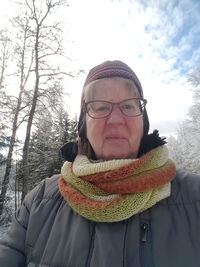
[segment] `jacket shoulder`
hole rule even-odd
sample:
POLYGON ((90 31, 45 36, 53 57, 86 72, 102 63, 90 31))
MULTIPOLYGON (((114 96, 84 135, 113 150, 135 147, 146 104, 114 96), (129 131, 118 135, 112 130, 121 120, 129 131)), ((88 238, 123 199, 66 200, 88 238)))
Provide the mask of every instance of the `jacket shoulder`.
POLYGON ((49 212, 52 208, 54 203, 54 199, 61 198, 58 188, 58 183, 59 175, 55 175, 50 178, 45 179, 39 184, 31 191, 27 194, 21 206, 18 210, 13 218, 12 224, 9 229, 5 238, 5 240, 0 240, 0 266, 25 266, 26 258, 26 252, 28 247, 26 244, 28 235, 32 237, 30 238, 32 242, 38 237, 37 231, 39 233, 40 229, 44 226, 44 221, 47 217, 49 212), (47 210, 43 209, 44 213, 39 218, 38 214, 38 210, 36 208, 44 206, 39 204, 46 202, 51 202, 45 199, 49 199, 53 200, 51 204, 47 210), (32 225, 30 228, 30 223, 32 225))
POLYGON ((60 175, 58 174, 59 175, 55 175, 49 178, 44 179, 43 181, 36 186, 33 190, 29 192, 25 198, 24 203, 29 210, 33 202, 38 201, 40 201, 44 199, 49 199, 53 200, 53 199, 57 200, 61 196, 59 192, 58 186, 58 182, 60 175))
POLYGON ((175 178, 172 182, 171 196, 170 199, 172 202, 185 203, 185 204, 195 202, 200 201, 200 175, 185 172, 181 171, 177 171, 176 177, 175 178))

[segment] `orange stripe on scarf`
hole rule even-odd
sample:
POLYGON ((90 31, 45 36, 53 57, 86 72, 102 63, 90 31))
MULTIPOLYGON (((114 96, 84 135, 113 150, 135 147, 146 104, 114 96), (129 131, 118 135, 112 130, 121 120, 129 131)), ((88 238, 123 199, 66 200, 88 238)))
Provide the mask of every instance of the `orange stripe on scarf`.
POLYGON ((68 200, 85 207, 91 209, 102 209, 108 206, 111 206, 118 202, 126 196, 121 196, 111 200, 105 202, 101 202, 90 199, 82 194, 78 191, 72 187, 71 187, 69 183, 66 182, 62 176, 61 174, 58 182, 59 190, 61 194, 65 199, 66 200, 68 200))
POLYGON ((93 182, 98 181, 96 182, 101 182, 114 181, 119 179, 119 176, 121 180, 122 179, 126 177, 132 173, 134 173, 134 171, 143 166, 152 156, 152 152, 151 151, 139 159, 128 164, 115 170, 98 173, 85 176, 81 176, 81 178, 87 181, 93 182))
POLYGON ((152 171, 148 173, 144 173, 140 174, 135 177, 130 177, 127 179, 112 182, 112 183, 107 182, 105 183, 97 182, 93 183, 99 188, 106 192, 114 194, 119 194, 134 193, 148 190, 162 185, 170 181, 175 177, 176 171, 175 165, 171 162, 169 162, 169 163, 159 169, 152 171))

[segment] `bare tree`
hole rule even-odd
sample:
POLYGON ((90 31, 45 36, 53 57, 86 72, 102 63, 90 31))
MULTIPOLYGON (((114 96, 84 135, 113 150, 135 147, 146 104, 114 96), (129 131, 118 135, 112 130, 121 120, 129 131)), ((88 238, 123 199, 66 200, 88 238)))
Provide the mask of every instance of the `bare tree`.
POLYGON ((31 32, 34 39, 34 73, 35 81, 33 93, 32 101, 27 123, 25 140, 23 148, 23 152, 22 167, 23 172, 22 201, 27 193, 27 184, 26 180, 29 175, 28 161, 29 147, 31 134, 31 130, 36 109, 38 100, 42 94, 44 95, 45 90, 49 88, 50 84, 54 81, 55 83, 55 78, 65 73, 60 71, 58 67, 52 66, 54 65, 51 57, 54 56, 62 55, 62 50, 61 41, 60 37, 62 32, 59 26, 56 22, 52 25, 49 24, 48 19, 49 17, 55 9, 57 7, 63 6, 67 2, 64 0, 48 0, 44 1, 38 0, 26 0, 26 5, 29 11, 29 16, 32 20, 33 23, 31 32))
POLYGON ((6 116, 7 110, 7 105, 9 101, 9 99, 7 95, 6 96, 5 88, 6 72, 7 74, 8 61, 10 57, 10 42, 9 33, 7 29, 2 29, 4 30, 0 30, 0 134, 2 135, 6 127, 7 129, 7 120, 6 116))
POLYGON ((6 194, 9 182, 9 178, 12 164, 12 159, 13 151, 16 139, 16 135, 19 124, 18 121, 19 115, 21 108, 22 100, 22 96, 24 92, 24 89, 30 73, 30 69, 32 64, 32 60, 27 72, 25 71, 26 51, 28 51, 27 47, 28 43, 28 39, 30 38, 29 33, 30 30, 29 25, 29 20, 25 18, 16 17, 13 21, 16 27, 19 29, 15 47, 15 56, 17 60, 18 70, 18 74, 20 78, 19 93, 17 99, 16 106, 14 109, 14 115, 11 132, 11 136, 9 146, 8 152, 5 169, 5 172, 2 184, 0 198, 0 215, 2 215, 3 211, 6 194))
POLYGON ((10 54, 9 50, 10 44, 10 39, 8 34, 8 30, 6 29, 0 31, 0 91, 3 87, 4 88, 5 73, 6 67, 7 69, 7 64, 10 54))

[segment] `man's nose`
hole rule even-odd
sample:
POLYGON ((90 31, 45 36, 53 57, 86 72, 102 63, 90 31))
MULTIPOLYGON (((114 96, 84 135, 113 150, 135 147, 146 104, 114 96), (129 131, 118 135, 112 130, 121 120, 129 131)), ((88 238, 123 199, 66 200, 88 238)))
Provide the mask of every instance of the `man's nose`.
POLYGON ((124 116, 120 109, 118 105, 114 105, 112 111, 107 120, 108 123, 124 123, 124 116))

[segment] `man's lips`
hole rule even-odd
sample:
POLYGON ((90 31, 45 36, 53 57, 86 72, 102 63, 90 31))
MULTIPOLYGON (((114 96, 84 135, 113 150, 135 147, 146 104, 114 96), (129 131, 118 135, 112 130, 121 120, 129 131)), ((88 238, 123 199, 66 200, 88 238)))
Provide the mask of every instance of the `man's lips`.
POLYGON ((106 139, 126 139, 126 137, 121 135, 115 134, 113 135, 109 135, 104 138, 106 139))

